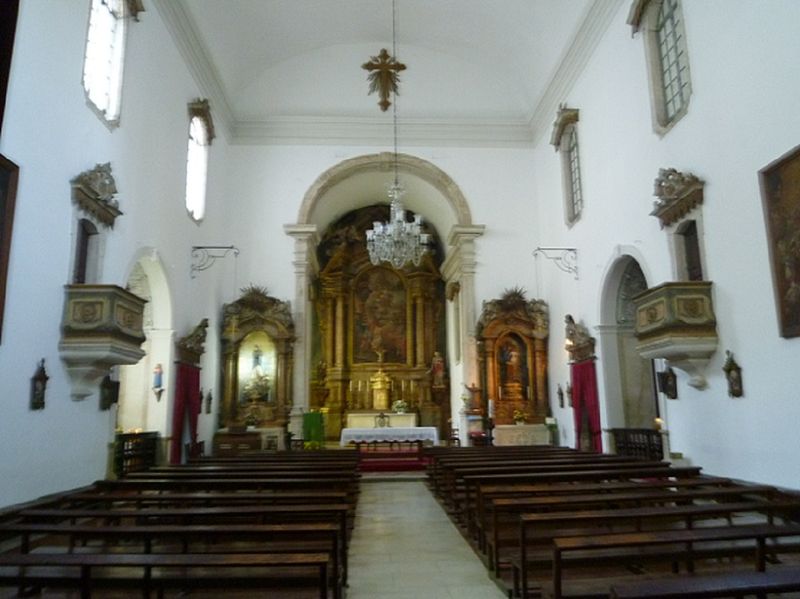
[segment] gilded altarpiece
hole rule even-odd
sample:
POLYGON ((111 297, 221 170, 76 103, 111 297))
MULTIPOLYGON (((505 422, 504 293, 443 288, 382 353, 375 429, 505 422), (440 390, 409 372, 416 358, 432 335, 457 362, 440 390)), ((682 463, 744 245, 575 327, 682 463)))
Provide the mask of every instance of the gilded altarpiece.
POLYGON ((292 405, 292 390, 293 348, 295 339, 294 326, 289 303, 269 296, 264 288, 252 286, 243 290, 243 294, 237 301, 224 305, 222 338, 223 352, 223 398, 219 422, 224 426, 245 425, 260 427, 279 427, 285 425, 292 405))
POLYGON ((526 300, 523 290, 516 289, 507 292, 499 299, 484 302, 477 328, 477 336, 482 353, 481 358, 483 369, 484 401, 493 400, 495 424, 512 424, 515 420, 515 412, 523 414, 526 423, 543 423, 546 417, 550 415, 548 397, 547 366, 547 351, 549 316, 546 304, 540 300, 526 300))
POLYGON ((434 256, 426 255, 418 267, 409 264, 401 269, 371 263, 367 254, 364 233, 374 221, 386 220, 386 206, 373 206, 347 214, 327 230, 317 250, 321 270, 312 295, 315 307, 314 347, 315 374, 311 384, 311 408, 326 412, 326 437, 337 440, 349 413, 369 414, 392 411, 397 400, 404 402, 406 411, 417 412, 419 425, 441 427, 449 412, 449 387, 440 375, 434 380, 432 364, 445 354, 444 309, 444 285, 434 256))

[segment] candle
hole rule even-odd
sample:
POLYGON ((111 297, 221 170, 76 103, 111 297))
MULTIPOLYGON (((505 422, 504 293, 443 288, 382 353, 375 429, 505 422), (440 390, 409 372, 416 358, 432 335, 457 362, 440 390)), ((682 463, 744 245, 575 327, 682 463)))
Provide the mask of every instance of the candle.
POLYGON ((502 399, 502 388, 500 385, 498 388, 498 399, 502 399))
POLYGON ((488 399, 488 414, 489 418, 493 418, 494 414, 494 403, 492 399, 488 399))

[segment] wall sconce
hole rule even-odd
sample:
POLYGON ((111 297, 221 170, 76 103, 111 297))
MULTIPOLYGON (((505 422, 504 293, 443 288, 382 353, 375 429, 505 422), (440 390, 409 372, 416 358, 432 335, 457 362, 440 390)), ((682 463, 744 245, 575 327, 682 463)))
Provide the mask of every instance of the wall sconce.
POLYGON ((564 391, 560 383, 557 386, 557 394, 559 406, 559 408, 564 408, 564 391))
POLYGON ((570 383, 568 382, 566 385, 565 391, 568 399, 568 405, 569 407, 573 407, 573 403, 572 388, 570 383))
POLYGON ((45 369, 45 359, 42 358, 34 375, 31 379, 31 391, 30 410, 41 410, 45 408, 45 398, 47 382, 49 379, 45 369))
POLYGON ((730 397, 739 397, 743 396, 743 389, 741 373, 741 368, 735 360, 731 351, 726 350, 726 360, 722 368, 725 374, 728 384, 728 393, 730 397))
POLYGON ((157 401, 160 401, 163 390, 163 370, 162 365, 159 363, 155 365, 153 372, 153 382, 152 389, 155 395, 157 401))
POLYGON ((207 414, 211 414, 212 410, 212 403, 213 399, 211 391, 208 391, 205 398, 205 413, 207 414))

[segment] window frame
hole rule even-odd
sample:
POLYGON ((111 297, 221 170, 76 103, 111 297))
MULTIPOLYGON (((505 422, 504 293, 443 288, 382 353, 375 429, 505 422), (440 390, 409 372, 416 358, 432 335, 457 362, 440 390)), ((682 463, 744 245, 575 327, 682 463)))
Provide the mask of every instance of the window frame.
POLYGON ((580 148, 577 125, 579 118, 579 111, 562 104, 559 109, 551 137, 551 143, 561 155, 561 167, 565 223, 569 228, 581 219, 584 206, 584 198, 580 159, 580 148))
POLYGON ((207 188, 210 147, 215 136, 213 123, 207 99, 198 99, 188 104, 189 123, 188 130, 184 206, 190 219, 198 225, 205 219, 207 199, 207 188))
POLYGON ((643 33, 648 81, 651 105, 652 129, 660 136, 664 135, 688 113, 692 92, 691 74, 686 36, 685 20, 680 0, 634 0, 629 14, 628 23, 632 26, 634 36, 639 30, 643 33), (675 26, 674 32, 671 36, 670 51, 675 53, 675 60, 667 63, 668 67, 675 66, 674 72, 665 67, 665 61, 662 55, 662 31, 659 27, 663 11, 667 5, 672 5, 671 19, 675 26), (683 81, 677 96, 668 96, 668 92, 666 78, 683 81), (680 98, 681 106, 672 112, 667 105, 676 97, 680 98))

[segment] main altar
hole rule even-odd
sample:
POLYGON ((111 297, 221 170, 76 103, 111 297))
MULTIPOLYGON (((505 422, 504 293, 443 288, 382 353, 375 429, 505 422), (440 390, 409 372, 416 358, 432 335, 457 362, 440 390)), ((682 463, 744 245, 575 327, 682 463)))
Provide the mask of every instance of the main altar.
POLYGON ((326 231, 318 247, 319 275, 313 286, 314 324, 312 328, 313 374, 310 383, 310 407, 326 414, 326 438, 339 441, 342 428, 374 428, 375 417, 383 414, 396 421, 410 418, 413 423, 391 424, 398 427, 421 426, 433 427, 440 433, 446 428, 450 410, 445 361, 444 283, 434 254, 424 256, 419 266, 407 265, 398 269, 385 264, 372 265, 367 254, 364 233, 375 221, 386 220, 387 207, 375 205, 348 213, 326 231), (398 412, 407 412, 404 418, 398 412))

